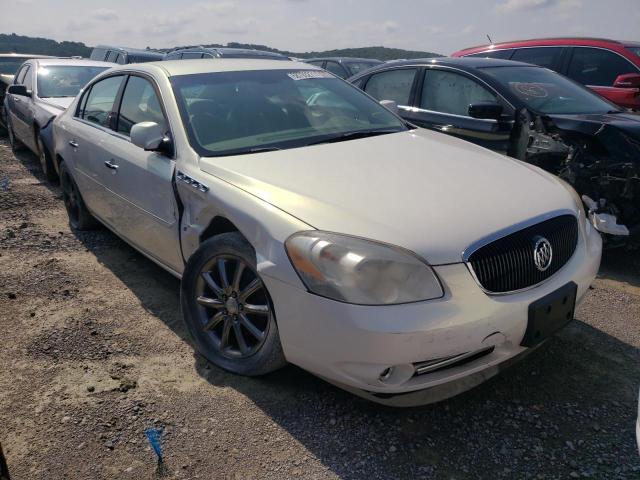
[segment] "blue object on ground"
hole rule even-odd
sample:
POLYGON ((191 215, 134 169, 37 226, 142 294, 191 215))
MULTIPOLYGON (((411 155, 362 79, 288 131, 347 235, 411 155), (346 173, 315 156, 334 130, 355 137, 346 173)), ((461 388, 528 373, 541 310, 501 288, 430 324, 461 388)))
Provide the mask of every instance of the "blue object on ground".
POLYGON ((145 434, 148 440, 154 451, 158 457, 159 461, 162 461, 162 440, 163 428, 149 428, 145 430, 145 434))

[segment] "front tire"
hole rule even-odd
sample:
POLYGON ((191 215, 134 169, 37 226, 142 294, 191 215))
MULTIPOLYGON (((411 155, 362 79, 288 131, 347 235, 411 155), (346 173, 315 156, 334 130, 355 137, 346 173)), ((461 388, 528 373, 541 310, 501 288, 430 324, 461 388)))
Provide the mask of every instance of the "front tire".
POLYGON ((24 144, 16 138, 11 124, 8 120, 6 126, 7 130, 7 134, 11 148, 14 153, 19 152, 25 149, 24 144))
POLYGON ((95 229, 98 225, 97 221, 88 210, 84 202, 77 186, 67 167, 66 162, 60 162, 60 183, 63 199, 69 218, 69 223, 72 229, 82 231, 95 229))
POLYGON ((57 180, 58 176, 56 173, 51 156, 49 152, 41 138, 40 134, 38 134, 37 137, 38 154, 42 170, 47 181, 52 182, 57 180))
POLYGON ((237 232, 221 234, 204 242, 188 261, 182 280, 181 291, 181 302, 184 320, 197 349, 210 362, 230 372, 248 376, 262 375, 283 367, 286 363, 279 337, 273 306, 265 285, 257 273, 255 252, 250 244, 237 232))

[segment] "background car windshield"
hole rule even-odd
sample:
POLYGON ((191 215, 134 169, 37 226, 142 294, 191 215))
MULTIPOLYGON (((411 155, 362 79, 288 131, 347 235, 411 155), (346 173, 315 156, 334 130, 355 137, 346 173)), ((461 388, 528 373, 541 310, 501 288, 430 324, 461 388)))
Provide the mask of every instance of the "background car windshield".
POLYGON ((324 71, 316 70, 284 70, 274 70, 208 73, 172 77, 172 83, 180 111, 193 147, 203 156, 230 155, 250 152, 257 149, 268 148, 280 149, 293 148, 355 132, 399 132, 407 129, 402 121, 354 87, 324 71))
POLYGON ((28 58, 14 57, 9 58, 0 58, 0 74, 15 75, 18 69, 28 58))
POLYGON ((93 78, 108 67, 74 66, 47 66, 38 68, 37 82, 38 96, 42 98, 57 97, 75 97, 82 88, 93 78))
POLYGON ((495 78, 511 93, 523 102, 527 107, 536 112, 547 114, 576 114, 605 113, 619 110, 617 107, 589 90, 560 75, 545 68, 527 67, 487 67, 482 69, 495 78))

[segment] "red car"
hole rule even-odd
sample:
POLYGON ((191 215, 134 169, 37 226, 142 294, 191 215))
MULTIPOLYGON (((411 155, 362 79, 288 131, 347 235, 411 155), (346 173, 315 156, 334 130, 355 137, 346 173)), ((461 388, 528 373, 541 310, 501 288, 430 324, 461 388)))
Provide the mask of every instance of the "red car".
POLYGON ((516 41, 469 48, 453 53, 452 57, 484 57, 514 60, 547 67, 589 87, 611 101, 623 107, 640 110, 640 42, 625 42, 593 38, 550 38, 544 39, 516 41))

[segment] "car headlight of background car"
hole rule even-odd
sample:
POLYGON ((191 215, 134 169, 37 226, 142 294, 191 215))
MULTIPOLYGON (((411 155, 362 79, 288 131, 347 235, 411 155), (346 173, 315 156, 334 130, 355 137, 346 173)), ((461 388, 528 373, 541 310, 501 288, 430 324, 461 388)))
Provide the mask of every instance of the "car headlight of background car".
POLYGON ((428 300, 442 297, 444 293, 441 285, 434 271, 425 263, 410 252, 400 248, 354 237, 319 231, 308 231, 297 233, 288 238, 285 244, 288 255, 295 269, 308 290, 319 295, 343 302, 366 305, 390 305, 428 300))

